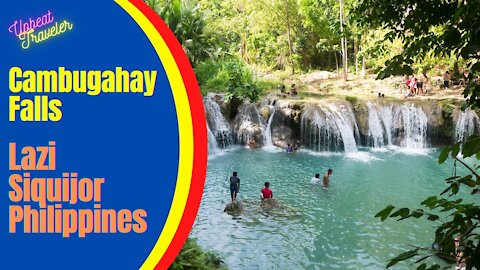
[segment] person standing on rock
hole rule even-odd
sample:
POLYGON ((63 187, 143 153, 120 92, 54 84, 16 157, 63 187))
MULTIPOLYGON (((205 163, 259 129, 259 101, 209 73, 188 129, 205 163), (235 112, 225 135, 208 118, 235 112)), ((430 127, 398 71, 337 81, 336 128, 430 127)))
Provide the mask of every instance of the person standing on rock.
POLYGON ((230 184, 231 198, 232 202, 236 202, 236 198, 240 188, 240 180, 237 176, 237 172, 235 170, 232 175, 229 180, 230 180, 230 184))

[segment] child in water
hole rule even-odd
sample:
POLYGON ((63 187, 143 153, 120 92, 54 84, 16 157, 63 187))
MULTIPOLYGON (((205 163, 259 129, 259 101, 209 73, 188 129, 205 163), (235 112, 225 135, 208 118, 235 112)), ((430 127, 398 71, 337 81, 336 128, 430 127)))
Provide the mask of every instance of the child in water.
POLYGON ((310 182, 312 183, 310 184, 317 184, 321 181, 320 178, 320 174, 318 173, 317 172, 313 178, 312 178, 310 182))
POLYGON ((294 150, 293 146, 289 143, 288 143, 286 148, 285 149, 287 153, 293 153, 294 151, 294 150))

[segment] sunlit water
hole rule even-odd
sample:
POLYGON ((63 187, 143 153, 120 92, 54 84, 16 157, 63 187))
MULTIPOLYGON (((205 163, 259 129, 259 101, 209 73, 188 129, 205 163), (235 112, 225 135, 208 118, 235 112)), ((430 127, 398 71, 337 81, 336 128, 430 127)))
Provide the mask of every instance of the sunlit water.
MULTIPOLYGON (((409 249, 409 245, 432 246, 434 229, 432 223, 421 220, 410 220, 399 222, 392 220, 381 222, 373 216, 389 204, 416 208, 423 199, 440 192, 447 187, 443 179, 452 175, 452 163, 441 165, 437 164, 438 151, 434 150, 420 152, 395 149, 376 151, 364 149, 359 153, 349 155, 303 151, 291 154, 273 149, 267 151, 238 148, 209 159, 205 188, 200 209, 191 236, 197 239, 201 246, 220 255, 230 269, 384 269, 389 259, 409 249), (228 177, 236 170, 241 180, 240 200, 246 211, 236 217, 223 212, 225 206, 230 200, 228 177), (284 207, 280 209, 265 209, 260 206, 260 191, 265 181, 269 181, 275 197, 284 207), (327 191, 309 182, 315 173, 323 174, 328 168, 332 168, 331 186, 327 191)), ((392 269, 415 269, 411 264, 402 263, 392 269)))

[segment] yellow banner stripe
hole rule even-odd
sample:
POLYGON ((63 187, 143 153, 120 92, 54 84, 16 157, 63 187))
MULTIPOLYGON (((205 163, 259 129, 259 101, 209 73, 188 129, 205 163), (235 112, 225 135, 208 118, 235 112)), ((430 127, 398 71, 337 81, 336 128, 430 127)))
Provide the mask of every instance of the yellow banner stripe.
POLYGON ((179 161, 177 182, 171 207, 164 227, 153 249, 141 267, 142 270, 153 269, 162 257, 169 246, 176 232, 185 209, 192 177, 194 144, 193 146, 193 133, 191 113, 187 93, 179 70, 174 58, 164 40, 155 28, 153 24, 132 4, 126 0, 115 0, 137 23, 145 33, 155 49, 164 68, 171 86, 176 108, 179 136, 179 161))

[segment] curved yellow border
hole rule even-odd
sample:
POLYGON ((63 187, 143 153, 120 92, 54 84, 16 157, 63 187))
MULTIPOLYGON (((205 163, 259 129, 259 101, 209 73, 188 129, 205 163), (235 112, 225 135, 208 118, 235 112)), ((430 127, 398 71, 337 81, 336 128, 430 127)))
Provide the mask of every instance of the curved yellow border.
POLYGON ((174 58, 164 40, 146 16, 127 0, 115 0, 137 23, 145 33, 152 44, 162 63, 169 81, 173 94, 177 115, 179 138, 179 161, 177 182, 171 207, 163 229, 153 249, 143 264, 140 269, 153 269, 163 256, 170 244, 176 232, 184 212, 190 187, 193 167, 193 131, 191 113, 185 86, 179 70, 174 58))

